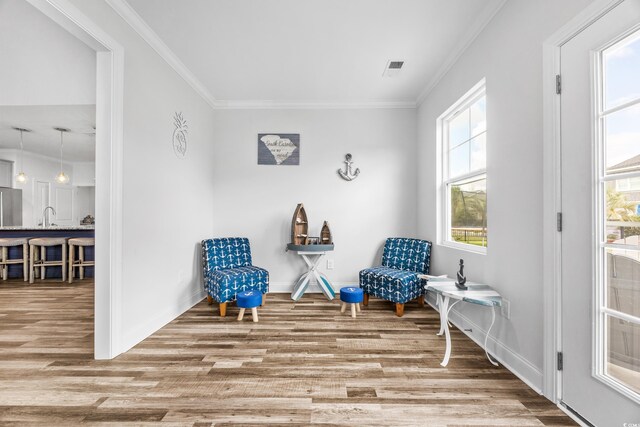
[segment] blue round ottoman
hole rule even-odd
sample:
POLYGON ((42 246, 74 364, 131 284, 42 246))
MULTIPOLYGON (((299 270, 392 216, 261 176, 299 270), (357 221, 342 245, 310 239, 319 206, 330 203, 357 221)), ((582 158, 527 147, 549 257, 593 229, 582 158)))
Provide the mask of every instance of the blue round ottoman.
POLYGON ((340 299, 342 302, 341 313, 345 312, 347 305, 351 305, 351 317, 356 318, 356 311, 360 313, 360 308, 359 303, 363 301, 364 296, 362 288, 350 287, 346 287, 340 289, 340 299))
POLYGON ((237 302, 237 306, 240 308, 240 312, 238 316, 238 321, 242 320, 244 315, 245 309, 251 309, 253 322, 257 322, 260 320, 258 318, 257 307, 262 304, 262 293, 257 291, 243 291, 236 295, 237 302))

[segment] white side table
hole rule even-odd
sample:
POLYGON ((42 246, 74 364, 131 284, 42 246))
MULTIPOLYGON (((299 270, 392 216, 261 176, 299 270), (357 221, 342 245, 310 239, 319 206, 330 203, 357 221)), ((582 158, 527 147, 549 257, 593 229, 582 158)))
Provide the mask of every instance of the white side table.
POLYGON ((488 359, 495 367, 499 364, 493 360, 489 354, 487 348, 487 343, 490 332, 495 322, 495 310, 502 305, 502 298, 500 294, 488 285, 469 282, 465 283, 469 290, 461 290, 456 287, 454 280, 446 278, 431 278, 425 275, 419 275, 421 279, 428 280, 425 289, 436 293, 440 316, 440 331, 436 334, 440 336, 444 334, 446 339, 446 349, 444 358, 441 363, 443 367, 447 366, 451 353, 451 341, 448 318, 451 308, 462 301, 492 308, 492 321, 486 335, 484 345, 485 353, 488 359), (451 299, 455 301, 450 304, 451 299))
POLYGON ((298 301, 306 291, 313 277, 324 294, 329 300, 335 299, 335 290, 327 277, 317 269, 317 267, 322 257, 328 252, 333 250, 334 245, 296 245, 288 244, 287 249, 295 252, 302 257, 308 267, 308 271, 303 274, 296 282, 291 296, 291 300, 298 301))

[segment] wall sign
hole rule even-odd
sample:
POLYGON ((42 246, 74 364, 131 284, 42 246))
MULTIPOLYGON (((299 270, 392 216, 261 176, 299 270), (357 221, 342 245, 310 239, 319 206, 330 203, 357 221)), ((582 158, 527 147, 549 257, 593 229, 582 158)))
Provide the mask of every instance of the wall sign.
POLYGON ((286 134, 267 133, 263 134, 258 134, 258 165, 299 165, 300 157, 300 134, 286 134))
POLYGON ((184 158, 186 154, 187 148, 187 141, 188 127, 187 122, 184 118, 181 112, 180 113, 176 112, 174 115, 174 126, 175 128, 173 133, 172 142, 175 155, 180 158, 184 158))

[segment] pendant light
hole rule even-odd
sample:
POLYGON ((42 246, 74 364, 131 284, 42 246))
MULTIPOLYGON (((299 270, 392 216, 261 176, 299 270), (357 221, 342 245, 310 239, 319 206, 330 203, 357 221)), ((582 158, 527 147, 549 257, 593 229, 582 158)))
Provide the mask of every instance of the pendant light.
POLYGON ((30 130, 22 128, 14 127, 13 129, 20 132, 20 147, 21 153, 20 151, 19 171, 15 177, 17 184, 23 184, 27 182, 28 178, 23 168, 24 154, 23 132, 31 132, 30 130))
POLYGON ((63 184, 67 183, 69 180, 68 176, 64 173, 63 168, 63 135, 65 132, 69 132, 69 129, 63 128, 53 128, 60 132, 60 170, 59 174, 55 177, 56 182, 63 184))

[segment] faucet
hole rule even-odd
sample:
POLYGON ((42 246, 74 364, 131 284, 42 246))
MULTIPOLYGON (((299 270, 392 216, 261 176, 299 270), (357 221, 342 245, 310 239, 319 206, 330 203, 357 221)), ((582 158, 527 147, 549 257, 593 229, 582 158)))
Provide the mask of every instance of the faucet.
POLYGON ((51 206, 47 206, 43 211, 43 217, 42 224, 43 228, 47 228, 51 226, 50 220, 48 214, 47 216, 47 211, 50 209, 54 215, 57 215, 55 209, 51 206))

